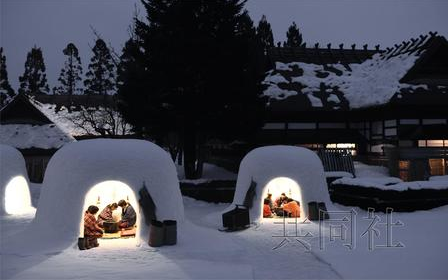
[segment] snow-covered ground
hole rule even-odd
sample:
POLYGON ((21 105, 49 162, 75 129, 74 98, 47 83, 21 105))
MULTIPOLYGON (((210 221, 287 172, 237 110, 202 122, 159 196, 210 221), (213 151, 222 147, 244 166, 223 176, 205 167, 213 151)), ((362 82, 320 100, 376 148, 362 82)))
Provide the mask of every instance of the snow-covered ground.
POLYGON ((237 180, 237 174, 231 172, 221 167, 208 163, 204 163, 203 167, 203 171, 202 178, 194 180, 185 179, 184 166, 176 164, 177 171, 179 180, 182 182, 188 183, 199 184, 208 182, 214 180, 237 180))
MULTIPOLYGON (((368 236, 362 235, 372 221, 365 219, 369 213, 356 208, 355 248, 350 250, 338 242, 329 242, 329 223, 324 224, 322 235, 319 235, 319 224, 315 222, 308 224, 300 220, 296 224, 294 219, 288 219, 284 232, 282 220, 265 220, 244 231, 227 233, 216 230, 221 224, 221 212, 229 204, 211 204, 184 197, 186 222, 179 226, 178 244, 174 246, 166 246, 155 249, 143 244, 138 248, 125 240, 100 240, 101 247, 87 251, 79 251, 74 244, 63 251, 40 255, 23 249, 23 253, 11 255, 1 254, 1 279, 245 279, 376 278, 433 278, 446 279, 448 275, 446 260, 448 256, 448 243, 446 239, 448 207, 410 213, 393 213, 393 222, 400 220, 404 225, 393 227, 392 244, 403 243, 404 248, 378 248, 368 249, 368 236), (325 248, 321 250, 319 241, 321 236, 325 237, 325 248), (284 239, 285 231, 288 236, 282 246, 279 246, 284 239), (295 234, 295 223, 298 227, 299 233, 295 234), (310 234, 305 238, 295 236, 310 234)), ((0 220, 1 224, 1 245, 10 240, 32 220, 33 216, 1 216, 0 220)), ((385 244, 385 226, 376 224, 381 236, 375 238, 375 245, 385 244)), ((39 196, 40 185, 31 185, 33 205, 39 196)), ((350 208, 334 205, 339 211, 350 211, 350 208)), ((379 213, 380 223, 386 220, 385 214, 379 213)), ((343 222, 333 221, 333 224, 339 225, 343 222)), ((341 217, 342 213, 332 216, 336 218, 341 217)))

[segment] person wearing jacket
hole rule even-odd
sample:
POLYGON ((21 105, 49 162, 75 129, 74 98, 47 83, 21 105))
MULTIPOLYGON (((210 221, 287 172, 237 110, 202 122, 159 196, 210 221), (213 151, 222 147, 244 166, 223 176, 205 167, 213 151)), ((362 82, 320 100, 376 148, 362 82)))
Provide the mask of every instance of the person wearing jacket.
POLYGON ((288 213, 288 216, 293 217, 300 217, 300 205, 294 200, 290 198, 288 198, 286 203, 283 206, 283 208, 284 212, 288 213))
POLYGON ((263 212, 263 217, 266 218, 270 218, 272 217, 272 213, 270 205, 269 206, 270 202, 269 199, 264 199, 263 212))
POLYGON ((113 203, 108 205, 101 211, 101 212, 98 217, 98 224, 102 227, 104 222, 107 221, 113 221, 113 214, 112 216, 113 211, 117 209, 118 207, 117 203, 113 203))
POLYGON ((122 212, 121 219, 119 222, 119 227, 122 228, 127 228, 132 227, 135 225, 136 221, 136 213, 133 207, 128 203, 124 200, 121 200, 116 204, 122 208, 122 212))
POLYGON ((93 205, 90 205, 84 215, 84 232, 85 248, 88 249, 99 246, 97 239, 98 238, 102 237, 103 233, 102 229, 99 226, 95 217, 95 215, 99 210, 99 208, 93 205))

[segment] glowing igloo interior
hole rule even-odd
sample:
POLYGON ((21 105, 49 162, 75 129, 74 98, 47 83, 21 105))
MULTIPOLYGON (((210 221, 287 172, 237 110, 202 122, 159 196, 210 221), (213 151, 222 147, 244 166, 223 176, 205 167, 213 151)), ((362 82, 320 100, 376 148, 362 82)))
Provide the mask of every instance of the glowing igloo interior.
MULTIPOLYGON (((300 202, 300 207, 302 207, 302 197, 300 188, 297 182, 287 177, 278 177, 269 181, 266 185, 263 190, 260 208, 263 209, 264 203, 264 198, 266 198, 268 193, 272 194, 272 200, 274 201, 281 196, 282 193, 285 193, 288 198, 291 198, 296 201, 300 202)), ((269 219, 268 217, 264 219, 269 219)))
POLYGON ((7 184, 5 188, 4 201, 5 212, 8 214, 12 214, 15 215, 28 213, 33 208, 31 202, 31 197, 27 181, 23 176, 17 176, 12 179, 7 184))
MULTIPOLYGON (((84 213, 90 205, 98 206, 99 210, 95 216, 97 217, 104 208, 108 205, 115 202, 116 203, 122 199, 126 200, 134 208, 137 215, 137 221, 135 227, 135 235, 127 235, 126 238, 131 237, 135 237, 139 238, 141 226, 140 227, 141 221, 139 205, 133 190, 126 184, 119 181, 104 181, 93 186, 87 193, 85 197, 83 207, 80 211, 82 211, 80 226, 80 236, 84 237, 84 213)), ((117 240, 124 237, 119 232, 115 234, 110 234, 104 233, 102 240, 103 239, 117 240)), ((121 218, 121 207, 118 207, 113 213, 114 221, 118 222, 121 218)))

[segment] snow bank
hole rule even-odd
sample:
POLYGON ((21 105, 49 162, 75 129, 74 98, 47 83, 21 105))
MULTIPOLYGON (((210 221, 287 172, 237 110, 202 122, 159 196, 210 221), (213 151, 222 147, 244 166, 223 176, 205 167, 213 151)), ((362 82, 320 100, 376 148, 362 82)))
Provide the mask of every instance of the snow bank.
MULTIPOLYGON (((175 166, 167 152, 151 142, 139 140, 125 140, 97 139, 76 142, 64 146, 52 157, 48 165, 44 180, 36 217, 32 224, 27 236, 24 236, 20 242, 27 241, 27 245, 18 246, 32 250, 50 250, 54 248, 61 249, 65 248, 77 240, 84 211, 86 195, 95 186, 100 184, 107 187, 106 181, 112 181, 127 185, 132 190, 134 195, 138 198, 138 192, 142 187, 144 182, 156 206, 156 215, 158 220, 173 220, 182 221, 184 216, 184 210, 175 166)), ((143 212, 138 205, 133 204, 137 214, 137 234, 136 243, 140 243, 139 232, 145 240, 148 229, 144 223, 143 212)))
POLYGON ((445 176, 432 176, 428 179, 431 181, 448 181, 448 175, 443 175, 445 176))
POLYGON ((20 124, 9 124, 5 125, 0 125, 0 143, 12 146, 21 149, 33 148, 50 149, 57 149, 67 143, 75 141, 69 134, 65 133, 57 126, 53 124, 40 125, 20 124))
POLYGON ((395 189, 395 184, 403 182, 402 181, 402 180, 398 178, 394 177, 364 177, 360 178, 341 178, 336 180, 331 184, 334 185, 346 185, 364 187, 372 187, 386 190, 395 189))
MULTIPOLYGON (((255 149, 248 153, 241 162, 239 170, 233 203, 225 211, 233 209, 237 205, 243 204, 247 191, 249 188, 252 180, 257 183, 253 206, 250 210, 250 217, 252 222, 258 221, 262 216, 262 205, 264 197, 267 193, 267 187, 270 182, 278 178, 287 178, 295 182, 298 187, 299 197, 303 214, 302 217, 308 216, 308 207, 302 207, 308 205, 312 201, 325 202, 328 209, 331 205, 322 162, 316 154, 310 150, 304 148, 291 146, 268 146, 255 149)), ((294 188, 294 184, 287 187, 294 188)), ((270 189, 271 193, 274 190, 270 189)))
POLYGON ((29 182, 24 158, 20 152, 14 148, 10 146, 0 144, 0 214, 26 214, 35 210, 31 205, 31 197, 29 189, 29 182))
POLYGON ((391 177, 386 177, 382 178, 343 178, 336 180, 331 184, 336 185, 344 185, 364 187, 371 187, 383 190, 389 190, 404 191, 409 190, 432 189, 448 189, 448 181, 442 180, 421 181, 403 182, 399 178, 391 177))
POLYGON ((377 177, 389 177, 389 172, 387 168, 383 166, 378 166, 368 165, 361 162, 355 161, 354 160, 355 173, 356 177, 370 177, 368 178, 377 177))
POLYGON ((349 173, 350 172, 340 171, 329 171, 325 172, 325 178, 331 178, 344 177, 353 178, 353 174, 349 173))

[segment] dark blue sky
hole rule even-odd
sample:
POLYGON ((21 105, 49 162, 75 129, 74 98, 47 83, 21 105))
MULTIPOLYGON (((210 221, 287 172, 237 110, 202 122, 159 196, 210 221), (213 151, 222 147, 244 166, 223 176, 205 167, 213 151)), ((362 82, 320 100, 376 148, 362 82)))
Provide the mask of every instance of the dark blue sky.
MULTIPOLYGON (((348 46, 355 42, 359 47, 367 42, 371 46, 377 44, 386 47, 430 31, 436 31, 448 38, 448 1, 443 0, 297 0, 249 0, 246 6, 256 25, 263 14, 267 15, 273 29, 276 42, 285 40, 285 33, 291 22, 295 21, 301 30, 304 39, 310 46, 319 41, 321 45, 344 43, 348 46)), ((62 51, 69 41, 75 43, 80 51, 85 73, 91 56, 89 45, 93 46, 95 38, 90 29, 91 24, 119 53, 128 35, 128 28, 136 5, 141 9, 140 1, 135 0, 0 0, 1 20, 1 32, 0 45, 4 47, 7 60, 9 79, 14 88, 18 88, 18 78, 23 72, 27 52, 35 45, 42 48, 47 69, 47 75, 51 89, 55 85, 64 59, 62 51)))

